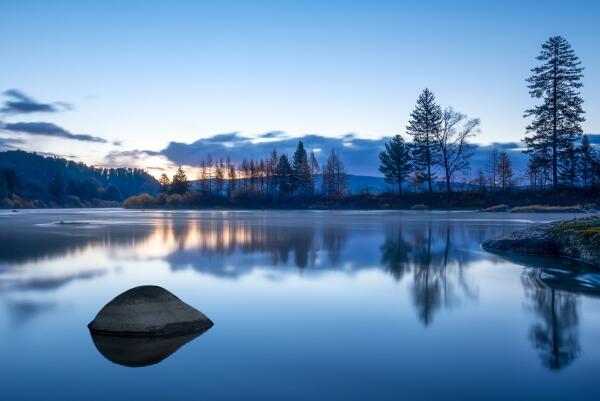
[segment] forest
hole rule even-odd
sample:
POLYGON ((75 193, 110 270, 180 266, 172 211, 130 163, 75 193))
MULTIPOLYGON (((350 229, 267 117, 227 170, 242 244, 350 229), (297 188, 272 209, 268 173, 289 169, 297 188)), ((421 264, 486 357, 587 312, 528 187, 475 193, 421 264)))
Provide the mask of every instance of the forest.
POLYGON ((379 171, 389 186, 386 191, 373 191, 367 188, 353 188, 350 184, 353 178, 343 164, 343 150, 331 149, 326 152, 307 150, 301 140, 292 156, 275 150, 261 159, 233 161, 228 158, 215 159, 209 155, 197 162, 197 177, 189 177, 181 166, 171 178, 164 174, 157 180, 140 168, 97 168, 55 157, 46 157, 21 151, 0 152, 0 207, 122 206, 132 208, 202 208, 206 207, 281 208, 485 208, 496 206, 496 210, 535 204, 592 207, 600 200, 600 155, 580 126, 585 120, 581 95, 583 66, 564 37, 556 36, 545 41, 537 58, 540 64, 532 68, 527 83, 529 94, 536 104, 523 112, 527 122, 523 144, 529 159, 526 171, 515 174, 509 153, 501 148, 492 148, 485 166, 473 171, 470 161, 473 151, 473 138, 480 133, 481 121, 449 106, 442 107, 428 87, 419 95, 404 132, 389 139, 379 154, 379 171))
POLYGON ((0 207, 8 208, 57 207, 101 207, 118 206, 128 197, 142 193, 154 194, 158 192, 158 184, 154 178, 142 169, 132 168, 96 168, 62 158, 45 156, 18 150, 14 151, 0 152, 0 207))

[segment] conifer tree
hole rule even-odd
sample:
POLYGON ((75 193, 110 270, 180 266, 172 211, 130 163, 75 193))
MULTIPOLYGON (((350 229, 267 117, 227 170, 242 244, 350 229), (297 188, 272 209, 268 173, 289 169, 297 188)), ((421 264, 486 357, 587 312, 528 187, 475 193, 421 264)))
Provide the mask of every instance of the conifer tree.
POLYGON ((432 183, 435 180, 434 165, 438 151, 433 135, 439 131, 441 127, 442 117, 442 111, 440 106, 436 103, 434 94, 430 90, 425 88, 418 98, 417 104, 410 117, 407 133, 412 136, 414 166, 422 180, 427 182, 428 191, 432 192, 433 188, 432 183))
POLYGON ((402 184, 406 179, 412 167, 412 160, 409 148, 403 139, 400 135, 397 135, 385 144, 385 150, 379 154, 380 164, 379 170, 384 176, 386 182, 397 185, 398 190, 398 194, 402 194, 402 184))
POLYGON ((527 134, 532 134, 525 138, 527 148, 526 152, 533 158, 537 158, 537 164, 544 164, 544 158, 549 158, 552 174, 552 185, 556 189, 558 185, 560 164, 564 156, 570 152, 569 146, 573 144, 582 132, 581 124, 584 120, 582 105, 583 101, 580 96, 581 81, 583 69, 581 63, 568 42, 562 36, 555 36, 548 39, 542 46, 542 50, 537 59, 543 63, 532 69, 532 76, 527 79, 530 97, 542 100, 541 104, 525 111, 525 117, 534 117, 526 129, 527 134))
POLYGON ((299 142, 293 156, 292 162, 293 178, 293 184, 294 190, 303 195, 311 194, 314 190, 314 184, 308 159, 307 154, 302 141, 299 142))
POLYGON ((159 181, 160 187, 159 189, 160 193, 168 193, 169 191, 170 184, 170 180, 166 174, 164 173, 162 173, 158 181, 159 181))
POLYGON ((281 155, 277 167, 277 175, 278 187, 279 193, 283 195, 287 195, 293 192, 293 171, 288 159, 286 155, 281 155))
POLYGON ((186 173, 183 170, 181 166, 180 166, 175 174, 172 179, 171 184, 171 193, 176 194, 183 195, 189 190, 190 186, 186 173))

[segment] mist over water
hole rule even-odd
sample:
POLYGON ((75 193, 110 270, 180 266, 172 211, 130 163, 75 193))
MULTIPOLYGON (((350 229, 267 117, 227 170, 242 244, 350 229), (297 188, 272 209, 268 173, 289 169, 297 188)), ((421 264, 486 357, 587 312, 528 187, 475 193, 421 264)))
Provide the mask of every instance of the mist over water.
POLYGON ((570 217, 566 215, 487 214, 464 212, 226 211, 181 212, 104 210, 0 212, 0 385, 8 399, 80 399, 83 393, 86 399, 379 399, 597 399, 600 395, 595 382, 600 372, 600 272, 585 265, 553 259, 504 258, 481 251, 482 240, 538 222, 570 217), (214 320, 215 326, 198 337, 158 344, 117 344, 95 341, 85 327, 103 305, 122 291, 143 284, 161 285, 214 320))

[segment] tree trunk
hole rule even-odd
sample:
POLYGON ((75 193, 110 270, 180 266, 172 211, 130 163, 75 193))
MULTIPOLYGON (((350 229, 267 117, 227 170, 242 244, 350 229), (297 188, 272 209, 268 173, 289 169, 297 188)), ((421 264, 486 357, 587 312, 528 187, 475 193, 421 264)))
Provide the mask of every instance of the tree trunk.
POLYGON ((427 155, 427 169, 428 189, 429 193, 433 192, 432 191, 431 172, 431 155, 429 141, 429 133, 426 133, 426 137, 427 155))
MULTIPOLYGON (((552 164, 553 172, 553 188, 556 190, 558 186, 558 166, 557 143, 557 69, 556 60, 555 61, 553 72, 553 136, 552 140, 553 154, 552 164)), ((558 49, 555 45, 555 56, 557 60, 558 57, 558 49)))

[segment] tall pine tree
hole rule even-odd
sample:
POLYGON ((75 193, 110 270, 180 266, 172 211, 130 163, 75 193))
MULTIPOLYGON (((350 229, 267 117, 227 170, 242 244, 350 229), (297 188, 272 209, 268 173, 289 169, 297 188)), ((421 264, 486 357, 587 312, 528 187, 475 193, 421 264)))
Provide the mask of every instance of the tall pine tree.
POLYGON ((427 182, 429 193, 433 190, 432 183, 435 178, 435 174, 433 169, 437 153, 437 148, 433 136, 441 129, 442 115, 442 111, 440 106, 436 103, 434 94, 430 90, 425 88, 418 98, 416 106, 411 115, 407 129, 407 133, 412 136, 413 142, 413 149, 414 167, 419 173, 420 179, 427 182))
POLYGON ((409 148, 408 147, 403 139, 400 135, 397 135, 385 144, 385 150, 379 154, 380 164, 379 170, 384 176, 387 183, 397 184, 398 194, 401 195, 402 189, 402 184, 406 179, 412 167, 412 160, 409 148))
POLYGON ((556 189, 558 185, 559 167, 564 156, 568 157, 573 143, 582 132, 580 123, 584 121, 582 103, 579 90, 582 86, 581 79, 583 77, 581 63, 568 42, 559 35, 548 39, 542 46, 542 50, 537 59, 543 63, 532 69, 532 76, 527 80, 531 98, 542 99, 542 103, 525 112, 525 117, 533 117, 532 121, 526 128, 527 133, 532 135, 525 138, 527 148, 526 152, 539 161, 544 157, 548 157, 552 170, 552 185, 556 189))
POLYGON ((299 142, 293 156, 292 162, 293 178, 293 184, 294 190, 300 194, 305 195, 312 194, 314 191, 314 183, 310 165, 308 159, 307 153, 301 140, 299 142))

